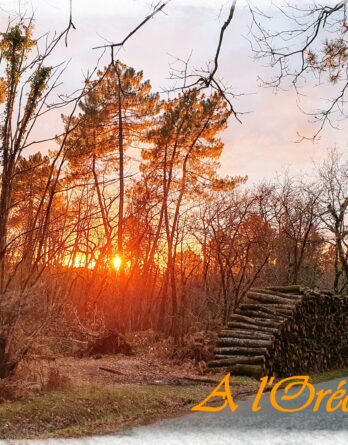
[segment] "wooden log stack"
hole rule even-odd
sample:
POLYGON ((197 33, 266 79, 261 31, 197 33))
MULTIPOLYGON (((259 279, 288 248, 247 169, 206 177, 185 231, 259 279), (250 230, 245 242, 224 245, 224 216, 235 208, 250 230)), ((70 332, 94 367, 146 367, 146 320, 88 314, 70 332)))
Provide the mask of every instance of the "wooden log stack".
POLYGON ((329 291, 318 291, 302 288, 297 285, 287 287, 273 287, 262 289, 251 289, 248 293, 246 298, 231 316, 226 326, 219 334, 214 360, 209 363, 210 367, 227 367, 232 375, 246 375, 258 378, 266 375, 283 377, 344 367, 348 365, 348 297, 335 295, 329 291))

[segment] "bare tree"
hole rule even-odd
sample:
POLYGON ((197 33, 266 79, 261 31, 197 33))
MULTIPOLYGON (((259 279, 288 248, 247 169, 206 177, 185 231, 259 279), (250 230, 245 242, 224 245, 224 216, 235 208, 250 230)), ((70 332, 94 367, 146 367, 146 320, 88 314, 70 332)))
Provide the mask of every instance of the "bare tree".
MULTIPOLYGON (((310 5, 296 6, 295 4, 287 3, 281 6, 273 4, 273 9, 263 10, 255 6, 249 5, 252 17, 251 34, 251 43, 257 59, 268 59, 275 72, 273 80, 264 80, 263 85, 278 89, 286 84, 287 80, 291 82, 301 99, 301 87, 306 79, 319 85, 325 83, 330 83, 335 86, 333 96, 327 100, 328 105, 322 109, 306 112, 317 124, 313 134, 309 139, 317 139, 326 124, 334 126, 338 116, 346 117, 345 105, 348 82, 348 67, 347 24, 346 17, 347 1, 342 1, 324 4, 314 1, 310 5), (282 29, 274 29, 275 20, 271 18, 281 19, 282 29)), ((309 137, 301 135, 301 139, 309 137)))
POLYGON ((274 221, 278 239, 278 260, 281 271, 286 271, 285 282, 281 284, 298 284, 301 277, 300 275, 308 251, 311 244, 317 242, 315 235, 318 227, 318 218, 317 203, 319 198, 318 193, 314 193, 306 190, 305 184, 297 182, 292 178, 286 176, 280 184, 276 184, 271 194, 271 203, 274 221))
POLYGON ((335 270, 334 289, 338 292, 347 292, 348 280, 348 227, 347 223, 348 209, 348 168, 347 163, 342 161, 338 153, 333 150, 327 160, 318 168, 319 180, 318 184, 320 203, 320 217, 326 229, 330 235, 328 239, 335 247, 335 270))

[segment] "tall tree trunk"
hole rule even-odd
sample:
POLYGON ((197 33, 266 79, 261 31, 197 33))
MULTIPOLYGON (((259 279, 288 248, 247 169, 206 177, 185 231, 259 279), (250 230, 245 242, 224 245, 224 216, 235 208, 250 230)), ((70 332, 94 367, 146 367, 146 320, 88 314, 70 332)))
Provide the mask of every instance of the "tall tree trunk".
POLYGON ((103 199, 102 197, 102 193, 100 189, 99 181, 96 169, 96 156, 94 152, 92 159, 92 171, 94 180, 94 184, 96 189, 99 208, 101 213, 104 230, 105 237, 107 242, 106 246, 103 250, 107 256, 111 254, 111 249, 112 245, 111 238, 111 232, 108 219, 108 216, 104 207, 103 199))
POLYGON ((0 293, 4 292, 5 284, 5 266, 6 252, 7 240, 8 222, 10 205, 11 193, 11 181, 8 169, 4 170, 2 176, 1 186, 0 205, 0 293))
POLYGON ((118 226, 117 249, 118 252, 121 256, 123 253, 123 239, 124 217, 124 140, 123 127, 122 104, 122 87, 120 75, 118 69, 117 62, 114 66, 118 81, 118 89, 117 93, 118 97, 118 139, 119 161, 119 181, 120 185, 119 200, 119 209, 118 226))
POLYGON ((5 264, 8 226, 8 222, 10 207, 12 187, 12 180, 13 150, 11 146, 12 124, 12 119, 17 88, 18 80, 16 80, 15 59, 16 50, 14 44, 13 46, 10 75, 8 79, 9 89, 6 106, 4 123, 2 129, 2 145, 1 149, 2 161, 2 168, 3 166, 1 181, 0 208, 0 293, 4 292, 5 280, 5 264))

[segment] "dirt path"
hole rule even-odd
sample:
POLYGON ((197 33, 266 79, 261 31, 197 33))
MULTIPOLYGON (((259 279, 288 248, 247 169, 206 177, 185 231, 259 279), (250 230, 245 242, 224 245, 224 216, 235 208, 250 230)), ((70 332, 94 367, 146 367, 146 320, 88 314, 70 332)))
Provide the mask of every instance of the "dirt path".
POLYGON ((56 358, 55 364, 61 373, 67 375, 71 380, 74 385, 83 386, 93 384, 170 384, 175 385, 180 384, 184 384, 186 380, 192 384, 196 379, 198 383, 211 380, 218 381, 222 377, 223 373, 211 373, 205 376, 201 376, 198 368, 191 362, 187 362, 181 365, 175 364, 172 361, 161 359, 150 354, 142 353, 129 356, 120 355, 106 356, 95 358, 56 358))

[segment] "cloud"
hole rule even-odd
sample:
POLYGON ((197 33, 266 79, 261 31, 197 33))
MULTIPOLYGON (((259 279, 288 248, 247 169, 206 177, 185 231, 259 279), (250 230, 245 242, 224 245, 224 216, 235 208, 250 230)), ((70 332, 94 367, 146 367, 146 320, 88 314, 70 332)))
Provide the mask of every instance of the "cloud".
MULTIPOLYGON (((245 38, 251 19, 242 1, 236 0, 239 10, 226 33, 220 59, 218 75, 231 85, 236 93, 254 93, 242 97, 235 103, 236 109, 251 112, 242 117, 242 126, 231 117, 229 129, 222 135, 226 145, 222 161, 223 173, 247 174, 254 180, 272 176, 290 163, 295 168, 310 169, 314 158, 321 157, 327 147, 337 145, 340 149, 346 146, 347 123, 342 122, 342 132, 327 128, 319 145, 308 143, 294 144, 297 130, 311 134, 312 125, 308 124, 308 119, 297 107, 293 89, 274 96, 272 90, 259 87, 258 76, 270 76, 270 70, 265 61, 259 62, 255 61, 245 38)), ((231 5, 228 0, 173 0, 168 6, 167 14, 160 14, 137 33, 117 55, 126 63, 144 71, 145 78, 150 79, 155 91, 173 84, 169 79, 169 63, 172 59, 169 54, 185 59, 193 49, 192 64, 195 68, 203 66, 214 56, 220 28, 224 15, 219 18, 220 5, 231 5)), ((119 41, 138 23, 151 8, 152 0, 73 0, 73 14, 77 30, 70 33, 68 49, 63 43, 54 55, 52 64, 72 58, 63 79, 64 83, 60 90, 69 93, 81 86, 84 72, 94 67, 100 53, 92 49, 96 45, 103 44, 105 39, 119 41)), ((36 33, 42 35, 48 30, 62 30, 67 23, 69 8, 69 0, 33 0, 33 7, 37 9, 36 33)), ((35 137, 47 137, 59 131, 60 117, 57 112, 37 128, 35 137)), ((309 90, 307 106, 312 109, 320 106, 320 96, 309 90)), ((1 7, 13 7, 13 0, 0 0, 1 7)), ((99 65, 102 66, 108 62, 108 53, 99 65)), ((28 1, 22 1, 22 7, 30 5, 28 1)))

